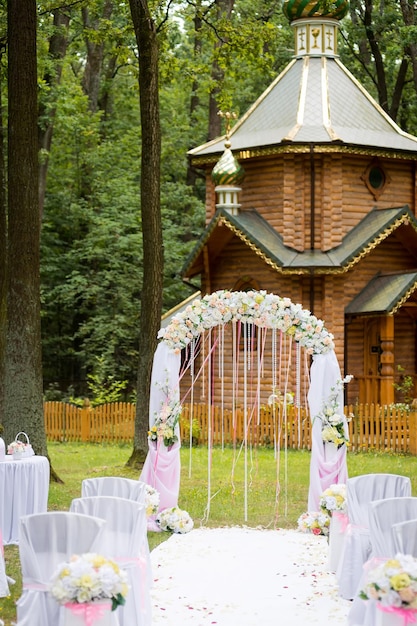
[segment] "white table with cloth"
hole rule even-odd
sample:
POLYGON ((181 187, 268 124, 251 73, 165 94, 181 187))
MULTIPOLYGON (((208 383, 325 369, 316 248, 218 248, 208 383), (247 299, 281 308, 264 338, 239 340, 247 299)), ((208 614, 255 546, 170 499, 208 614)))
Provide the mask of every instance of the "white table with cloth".
POLYGON ((34 456, 15 461, 12 456, 7 455, 4 462, 0 462, 0 526, 2 533, 4 545, 13 544, 18 544, 19 536, 19 523, 21 516, 37 513, 43 513, 47 511, 49 488, 50 468, 48 459, 43 456, 34 456))

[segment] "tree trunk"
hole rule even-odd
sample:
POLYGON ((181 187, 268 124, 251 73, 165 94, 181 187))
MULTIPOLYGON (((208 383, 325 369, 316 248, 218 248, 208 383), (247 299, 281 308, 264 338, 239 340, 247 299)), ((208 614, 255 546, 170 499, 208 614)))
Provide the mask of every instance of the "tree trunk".
MULTIPOLYGON (((44 78, 44 82, 50 89, 52 93, 52 98, 56 100, 56 95, 54 92, 55 87, 59 85, 62 72, 62 61, 65 56, 68 44, 68 29, 70 20, 69 16, 62 13, 55 9, 53 21, 53 33, 49 42, 49 56, 53 65, 53 71, 45 73, 44 78)), ((49 159, 49 155, 51 147, 56 107, 54 102, 41 102, 39 105, 39 126, 38 135, 39 147, 41 151, 41 156, 39 168, 39 206, 41 218, 42 219, 46 188, 46 182, 49 159)))
MULTIPOLYGON (((218 39, 215 45, 215 57, 212 64, 211 78, 214 86, 209 95, 209 118, 208 139, 209 141, 217 137, 221 134, 221 120, 218 115, 219 108, 218 97, 221 90, 221 84, 224 78, 224 71, 220 66, 216 58, 217 53, 219 48, 223 46, 225 42, 224 40, 218 39)), ((234 0, 215 0, 215 4, 218 6, 217 19, 219 20, 230 19, 234 4, 234 0)))
POLYGON ((8 212, 7 289, 7 322, 4 407, 4 437, 7 443, 13 439, 18 431, 26 431, 37 454, 46 455, 47 451, 43 411, 40 309, 40 222, 38 188, 38 144, 37 67, 36 48, 37 6, 35 0, 8 0, 8 212))
POLYGON ((7 208, 5 188, 4 134, 3 127, 3 117, 2 113, 3 109, 2 97, 4 72, 1 64, 0 71, 0 427, 0 434, 1 434, 4 411, 4 387, 5 365, 6 332, 7 324, 7 305, 6 307, 7 289, 6 272, 7 264, 7 208))
POLYGON ((142 142, 141 173, 141 211, 143 250, 143 279, 139 336, 139 354, 134 444, 134 450, 128 464, 143 463, 147 453, 147 436, 149 420, 149 409, 150 387, 153 359, 157 343, 157 334, 159 330, 162 310, 163 258, 162 227, 160 204, 160 174, 161 140, 159 108, 158 65, 158 46, 156 29, 146 0, 130 0, 130 7, 139 53, 139 84, 142 142))
MULTIPOLYGON (((83 81, 83 89, 88 98, 90 112, 97 112, 100 93, 100 80, 102 69, 104 50, 104 41, 97 42, 94 38, 90 38, 87 33, 86 38, 87 59, 83 81)), ((91 19, 88 7, 87 5, 82 8, 82 12, 84 28, 88 34, 88 30, 97 31, 101 20, 110 20, 113 8, 111 0, 106 0, 103 10, 103 15, 99 18, 91 19)))

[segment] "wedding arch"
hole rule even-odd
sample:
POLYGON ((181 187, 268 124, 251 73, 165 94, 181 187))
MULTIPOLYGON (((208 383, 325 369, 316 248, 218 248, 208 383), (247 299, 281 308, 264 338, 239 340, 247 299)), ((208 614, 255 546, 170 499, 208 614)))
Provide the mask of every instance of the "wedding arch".
MULTIPOLYGON (((289 365, 293 347, 295 347, 295 401, 300 405, 300 351, 304 350, 305 359, 312 357, 311 367, 307 366, 309 379, 307 398, 312 424, 312 447, 308 509, 316 512, 321 493, 331 484, 346 481, 346 446, 327 445, 323 440, 321 419, 315 419, 331 399, 333 409, 343 415, 343 392, 337 386, 341 379, 340 369, 335 355, 333 335, 327 330, 323 322, 300 304, 295 304, 288 298, 263 291, 233 291, 221 290, 196 299, 172 318, 169 324, 158 333, 161 340, 155 353, 151 385, 149 422, 151 428, 164 406, 179 407, 180 383, 184 372, 181 367, 181 352, 187 351, 187 358, 182 360, 191 370, 191 377, 194 382, 194 363, 198 352, 203 365, 210 360, 215 350, 220 354, 224 341, 224 328, 231 325, 233 352, 243 342, 242 364, 243 380, 240 390, 243 400, 245 421, 249 412, 247 403, 248 373, 251 367, 249 352, 255 340, 257 344, 257 356, 258 396, 260 372, 264 370, 266 331, 271 333, 271 378, 270 399, 277 393, 277 373, 285 338, 289 365), (208 336, 208 346, 201 348, 201 336, 208 336)), ((178 498, 179 482, 179 467, 173 460, 179 456, 180 441, 169 450, 151 445, 141 480, 153 481, 153 486, 163 491, 168 484, 168 505, 178 498)), ((247 468, 247 424, 245 422, 243 448, 247 468)), ((206 383, 208 404, 212 404, 212 381, 206 383)), ((245 520, 247 520, 247 479, 245 470, 245 520)), ((207 510, 210 508, 210 479, 209 475, 207 510)), ((221 378, 223 364, 219 358, 219 378, 221 378)), ((190 387, 191 394, 190 403, 193 407, 193 382, 190 387)), ((288 380, 286 376, 284 388, 284 398, 288 380)))

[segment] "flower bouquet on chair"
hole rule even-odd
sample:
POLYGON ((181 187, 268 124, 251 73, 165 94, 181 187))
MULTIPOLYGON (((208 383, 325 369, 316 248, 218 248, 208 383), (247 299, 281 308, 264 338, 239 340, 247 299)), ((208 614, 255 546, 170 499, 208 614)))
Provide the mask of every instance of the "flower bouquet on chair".
POLYGON ((395 558, 385 560, 367 572, 365 587, 359 593, 362 599, 376 602, 378 610, 376 612, 376 625, 381 626, 402 626, 417 621, 417 559, 411 555, 397 554, 395 558))
POLYGON ((81 555, 74 555, 70 561, 59 565, 51 580, 50 593, 65 609, 64 626, 112 626, 111 614, 119 605, 123 605, 128 591, 128 580, 127 573, 112 560, 97 554, 88 553, 81 555))

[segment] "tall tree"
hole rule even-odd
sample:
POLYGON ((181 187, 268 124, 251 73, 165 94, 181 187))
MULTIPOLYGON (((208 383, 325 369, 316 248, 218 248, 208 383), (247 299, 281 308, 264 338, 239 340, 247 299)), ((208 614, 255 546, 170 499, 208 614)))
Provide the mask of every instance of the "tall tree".
POLYGON ((41 217, 43 212, 46 188, 46 180, 54 126, 54 121, 56 113, 56 88, 60 84, 62 73, 62 63, 65 56, 68 44, 68 32, 70 17, 66 14, 55 8, 53 15, 53 31, 49 41, 49 47, 48 60, 43 78, 43 83, 47 87, 48 97, 39 102, 39 122, 38 135, 39 147, 41 151, 41 155, 39 169, 39 206, 41 217))
POLYGON ((36 47, 37 5, 35 0, 8 0, 8 208, 7 287, 7 328, 5 358, 4 412, 5 439, 10 441, 21 429, 28 434, 36 452, 45 455, 47 451, 43 413, 40 311, 40 221, 38 187, 38 153, 37 52, 36 47))
POLYGON ((141 174, 141 202, 143 257, 143 281, 141 295, 141 310, 139 336, 139 354, 134 444, 134 450, 129 461, 132 465, 144 461, 147 451, 147 439, 150 387, 153 358, 157 343, 157 334, 159 329, 162 309, 163 263, 162 225, 160 203, 160 176, 161 142, 158 75, 159 71, 157 31, 155 23, 152 18, 147 0, 130 0, 131 13, 139 55, 139 84, 142 139, 141 174))

